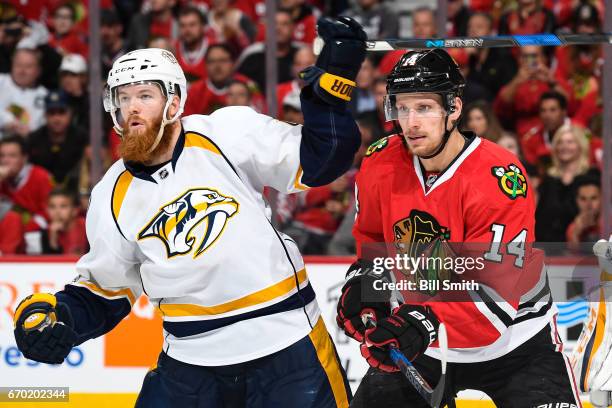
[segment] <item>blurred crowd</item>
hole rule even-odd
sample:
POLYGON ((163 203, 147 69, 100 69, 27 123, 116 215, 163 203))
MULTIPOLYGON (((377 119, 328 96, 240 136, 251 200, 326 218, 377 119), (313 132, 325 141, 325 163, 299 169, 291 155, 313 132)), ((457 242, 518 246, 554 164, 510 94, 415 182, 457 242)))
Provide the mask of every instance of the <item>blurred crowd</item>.
MULTIPOLYGON (((89 85, 102 86, 114 60, 130 50, 151 46, 172 50, 186 74, 189 85, 185 114, 208 114, 227 105, 245 105, 266 113, 265 24, 265 0, 101 0, 102 76, 98 84, 88 84, 88 10, 86 1, 33 0, 0 0, 0 254, 82 254, 87 248, 84 219, 91 189, 89 134, 89 85)), ((529 192, 537 199, 536 240, 547 242, 563 242, 568 251, 579 251, 580 243, 597 240, 601 234, 600 170, 602 163, 602 53, 600 45, 583 46, 474 49, 450 50, 467 80, 461 129, 469 130, 512 151, 527 169, 531 181, 529 192)), ((353 180, 368 146, 395 131, 392 124, 384 121, 382 106, 387 76, 404 51, 369 54, 360 70, 350 106, 362 133, 362 146, 350 171, 331 184, 294 195, 268 194, 277 210, 275 222, 297 242, 304 254, 354 255, 351 231, 355 213, 353 180)), ((413 8, 400 19, 399 1, 365 0, 279 0, 275 17, 278 73, 276 96, 280 120, 303 123, 299 95, 302 84, 297 74, 316 60, 311 49, 319 16, 350 15, 361 23, 370 38, 397 38, 403 32, 417 38, 437 38, 435 11, 426 7, 413 8)), ((602 32, 603 0, 447 0, 446 37, 555 32, 591 33, 602 32)), ((107 168, 117 157, 118 138, 105 114, 103 162, 107 168)))

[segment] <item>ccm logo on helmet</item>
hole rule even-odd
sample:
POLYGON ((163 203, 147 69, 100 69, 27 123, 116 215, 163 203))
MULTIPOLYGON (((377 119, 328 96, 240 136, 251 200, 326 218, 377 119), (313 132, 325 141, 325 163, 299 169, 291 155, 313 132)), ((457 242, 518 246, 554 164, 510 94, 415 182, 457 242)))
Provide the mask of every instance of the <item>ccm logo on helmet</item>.
POLYGON ((133 70, 134 70, 135 67, 133 66, 129 67, 126 67, 118 69, 117 69, 113 72, 117 73, 133 70))

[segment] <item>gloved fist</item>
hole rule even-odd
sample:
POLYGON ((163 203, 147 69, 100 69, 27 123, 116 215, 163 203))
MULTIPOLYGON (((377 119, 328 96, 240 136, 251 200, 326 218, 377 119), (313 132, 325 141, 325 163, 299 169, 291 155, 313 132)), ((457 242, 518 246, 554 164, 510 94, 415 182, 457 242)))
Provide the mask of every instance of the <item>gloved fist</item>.
POLYGON ((377 321, 390 315, 390 292, 376 291, 373 286, 374 281, 381 278, 373 273, 373 267, 372 263, 364 260, 358 260, 348 269, 346 282, 342 289, 342 293, 337 306, 337 313, 336 320, 339 327, 345 331, 346 335, 360 342, 364 341, 364 336, 366 328, 362 320, 361 316, 367 312, 371 315, 373 320, 377 321))
POLYGON ((73 328, 73 321, 68 307, 62 303, 58 303, 54 295, 41 293, 35 293, 21 301, 16 310, 14 318, 14 332, 17 346, 26 358, 44 363, 61 364, 77 342, 77 335, 73 328))
POLYGON ((317 59, 315 66, 306 69, 300 73, 300 77, 308 84, 312 84, 315 93, 326 102, 332 105, 336 105, 350 100, 352 92, 355 86, 355 79, 365 58, 367 37, 360 24, 350 17, 342 16, 335 20, 326 17, 318 19, 317 29, 319 37, 324 41, 324 45, 317 59))
POLYGON ((361 347, 361 353, 369 365, 382 371, 391 372, 399 370, 390 357, 388 347, 392 345, 412 361, 420 355, 436 340, 439 323, 435 316, 428 307, 407 304, 403 304, 394 310, 390 317, 378 321, 376 327, 367 329, 365 333, 365 340, 361 347))

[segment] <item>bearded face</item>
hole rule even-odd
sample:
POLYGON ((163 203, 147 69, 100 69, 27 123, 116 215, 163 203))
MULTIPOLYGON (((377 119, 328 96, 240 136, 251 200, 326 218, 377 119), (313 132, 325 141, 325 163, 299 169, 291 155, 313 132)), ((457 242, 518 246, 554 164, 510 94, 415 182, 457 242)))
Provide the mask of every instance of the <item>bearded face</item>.
MULTIPOLYGON (((118 121, 123 129, 121 142, 119 148, 120 154, 124 161, 139 163, 147 165, 159 159, 159 157, 168 151, 173 140, 172 136, 178 123, 167 124, 164 128, 159 143, 156 143, 162 124, 162 114, 167 101, 159 84, 155 83, 136 83, 120 87, 114 98, 115 105, 120 109, 118 121), (152 146, 156 147, 151 151, 152 146)), ((172 114, 173 104, 167 114, 172 114)))
POLYGON ((153 151, 149 151, 154 144, 161 126, 162 119, 160 115, 156 120, 150 121, 136 115, 128 116, 119 148, 120 154, 124 161, 145 164, 150 162, 161 153, 165 152, 170 146, 172 132, 175 126, 169 125, 164 127, 163 133, 160 141, 153 151))

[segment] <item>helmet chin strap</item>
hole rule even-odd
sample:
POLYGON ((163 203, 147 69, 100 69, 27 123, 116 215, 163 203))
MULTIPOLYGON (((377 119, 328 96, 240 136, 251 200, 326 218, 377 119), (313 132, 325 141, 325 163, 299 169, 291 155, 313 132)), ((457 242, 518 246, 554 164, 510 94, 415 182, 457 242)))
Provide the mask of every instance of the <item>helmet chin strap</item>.
POLYGON ((455 122, 452 126, 450 130, 448 130, 448 120, 449 116, 448 113, 445 117, 445 130, 442 141, 441 142, 435 152, 429 155, 425 156, 419 156, 419 158, 424 159, 430 159, 435 157, 441 153, 444 149, 449 139, 451 134, 455 129, 457 126, 457 122, 455 122))
POLYGON ((166 119, 168 109, 171 101, 169 97, 164 108, 164 110, 162 116, 162 122, 161 122, 159 130, 155 140, 152 144, 147 153, 152 153, 159 144, 163 135, 164 129, 166 125, 175 121, 177 117, 170 119, 171 120, 166 119))
POLYGON ((162 116, 162 121, 157 135, 155 140, 147 152, 148 153, 153 152, 160 142, 163 135, 164 129, 166 125, 173 123, 179 118, 182 113, 182 109, 179 109, 173 117, 169 119, 166 119, 168 110, 172 102, 172 98, 168 98, 162 116))

